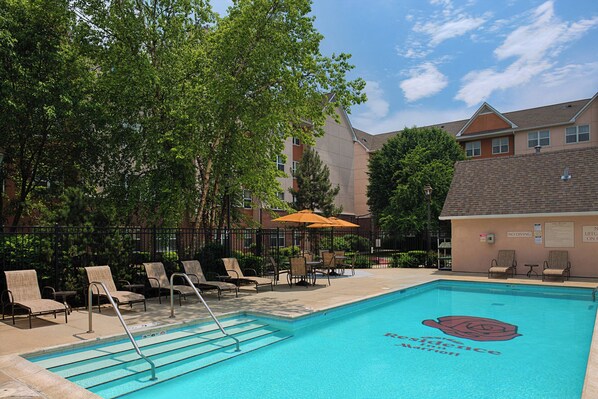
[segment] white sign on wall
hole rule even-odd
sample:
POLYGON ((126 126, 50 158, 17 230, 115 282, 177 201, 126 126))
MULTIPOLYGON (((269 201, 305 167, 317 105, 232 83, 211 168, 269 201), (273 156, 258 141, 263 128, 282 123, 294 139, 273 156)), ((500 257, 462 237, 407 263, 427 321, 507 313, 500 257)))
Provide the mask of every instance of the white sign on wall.
POLYGON ((532 238, 532 232, 527 232, 527 231, 525 232, 507 232, 507 237, 510 238, 532 238))
POLYGON ((596 243, 598 243, 598 226, 583 226, 583 233, 582 231, 583 242, 596 243))
POLYGON ((545 247, 559 248, 574 247, 574 222, 546 222, 544 236, 545 234, 545 247))

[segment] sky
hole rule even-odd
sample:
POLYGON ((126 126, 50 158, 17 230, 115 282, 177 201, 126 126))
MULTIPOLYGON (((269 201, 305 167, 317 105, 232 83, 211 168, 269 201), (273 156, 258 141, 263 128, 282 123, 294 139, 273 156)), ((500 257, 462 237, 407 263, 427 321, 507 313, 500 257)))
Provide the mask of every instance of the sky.
MULTIPOLYGON (((312 8, 316 29, 325 36, 321 46, 321 54, 350 53, 354 68, 349 75, 349 79, 364 78, 368 101, 348 110, 352 126, 372 134, 401 130, 405 127, 422 126, 470 118, 485 101, 501 113, 593 97, 598 91, 598 0, 314 0, 312 8)), ((211 0, 214 10, 223 14, 232 0, 211 0)))

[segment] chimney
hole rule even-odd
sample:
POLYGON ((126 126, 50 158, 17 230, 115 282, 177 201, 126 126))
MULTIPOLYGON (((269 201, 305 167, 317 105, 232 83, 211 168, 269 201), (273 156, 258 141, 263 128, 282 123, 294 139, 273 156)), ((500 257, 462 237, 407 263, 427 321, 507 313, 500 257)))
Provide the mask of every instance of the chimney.
POLYGON ((533 148, 535 148, 535 153, 538 154, 540 153, 541 149, 541 145, 537 144, 539 145, 537 145, 533 148))

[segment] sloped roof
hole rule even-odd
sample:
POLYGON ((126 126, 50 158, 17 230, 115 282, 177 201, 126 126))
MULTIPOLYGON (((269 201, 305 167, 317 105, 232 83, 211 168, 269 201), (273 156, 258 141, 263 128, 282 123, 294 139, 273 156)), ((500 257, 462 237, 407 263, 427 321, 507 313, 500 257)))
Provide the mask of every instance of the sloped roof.
POLYGON ((598 159, 598 147, 587 148, 495 158, 461 161, 456 163, 454 176, 440 218, 445 219, 484 217, 504 217, 508 215, 531 216, 543 214, 558 214, 595 213, 598 217, 598 169, 595 164, 598 159), (567 167, 572 179, 566 181, 560 179, 567 167))
MULTIPOLYGON (((565 124, 570 123, 574 123, 574 118, 592 101, 598 97, 598 92, 593 98, 584 99, 522 110, 500 113, 499 114, 517 127, 513 129, 508 129, 511 131, 519 131, 565 124)), ((375 151, 379 149, 392 137, 400 133, 400 130, 382 134, 372 135, 357 129, 355 129, 357 139, 371 151, 375 151)), ((456 137, 459 132, 479 113, 480 109, 469 119, 448 122, 425 126, 421 128, 432 127, 437 127, 441 128, 451 135, 456 137)), ((494 132, 484 132, 487 133, 496 133, 494 132)))

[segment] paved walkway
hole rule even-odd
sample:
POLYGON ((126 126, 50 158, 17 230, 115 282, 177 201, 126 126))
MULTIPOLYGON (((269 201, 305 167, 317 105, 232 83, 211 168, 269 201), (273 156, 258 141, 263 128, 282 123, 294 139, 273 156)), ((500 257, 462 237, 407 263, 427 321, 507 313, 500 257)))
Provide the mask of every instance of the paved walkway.
MULTIPOLYGON (((538 279, 516 278, 488 280, 487 276, 437 271, 433 269, 373 269, 369 270, 356 270, 356 275, 333 278, 331 286, 325 285, 325 280, 320 279, 315 287, 297 287, 289 288, 287 284, 280 284, 272 291, 261 290, 257 295, 254 290, 242 289, 238 298, 226 292, 219 302, 214 295, 206 294, 206 299, 216 316, 248 311, 283 317, 296 317, 438 279, 448 279, 469 281, 500 282, 564 286, 597 287, 598 280, 574 280, 554 283, 544 282, 538 279)), ((70 315, 68 324, 64 324, 64 317, 46 316, 34 319, 32 329, 28 328, 27 320, 22 316, 13 327, 10 319, 3 320, 0 327, 0 398, 98 398, 87 391, 21 358, 18 354, 44 351, 56 346, 69 346, 74 344, 124 334, 118 319, 110 307, 103 307, 102 314, 93 313, 93 333, 88 333, 88 313, 86 309, 77 309, 70 315)), ((208 317, 207 313, 196 298, 189 298, 180 308, 175 301, 175 319, 170 318, 169 300, 163 299, 160 305, 156 299, 148 300, 148 309, 145 313, 141 304, 135 304, 133 310, 123 306, 123 315, 132 330, 150 329, 167 324, 184 322, 208 317)), ((598 398, 598 322, 594 330, 594 336, 584 390, 584 399, 598 398)))

